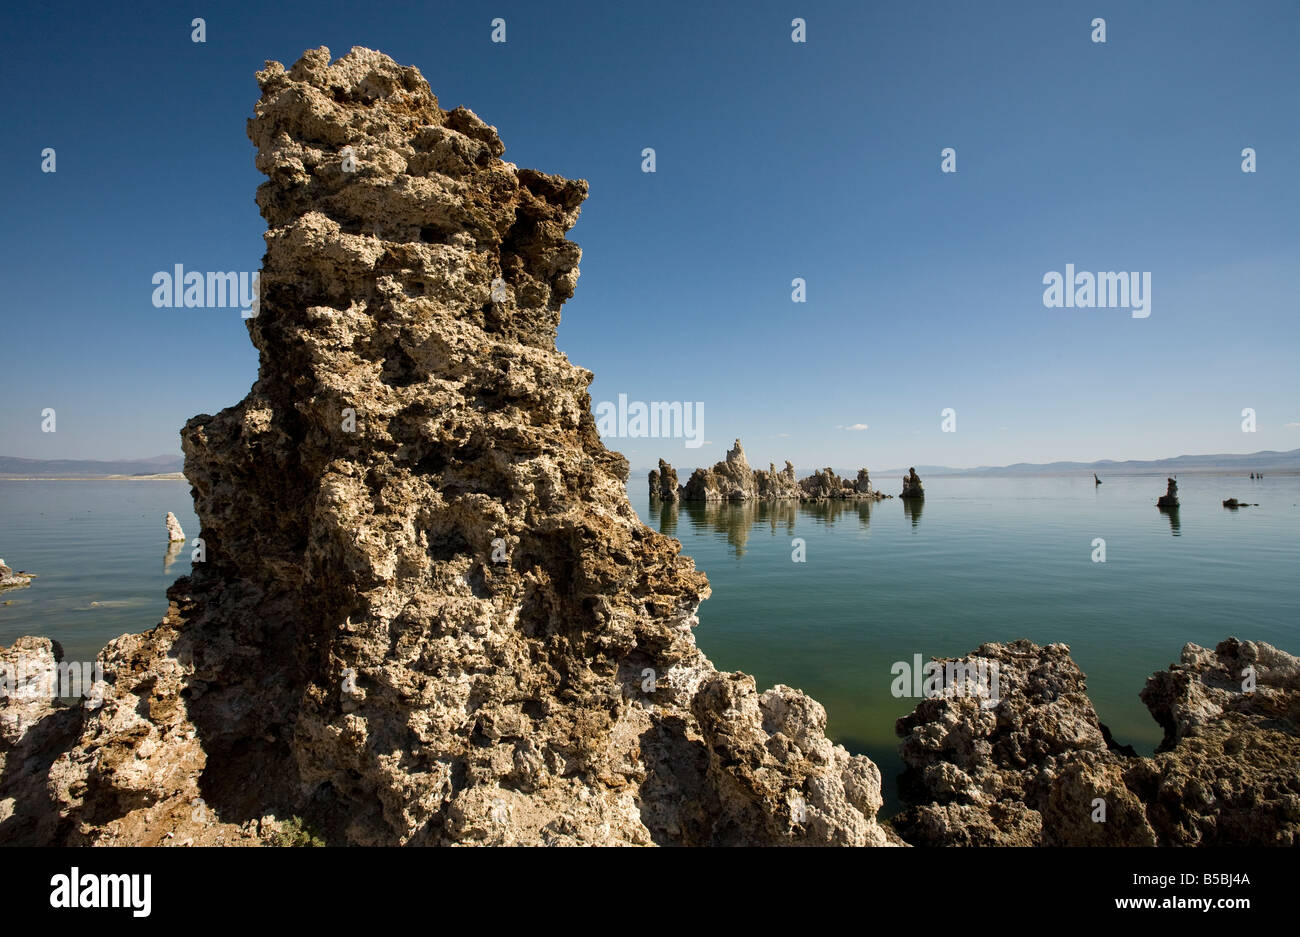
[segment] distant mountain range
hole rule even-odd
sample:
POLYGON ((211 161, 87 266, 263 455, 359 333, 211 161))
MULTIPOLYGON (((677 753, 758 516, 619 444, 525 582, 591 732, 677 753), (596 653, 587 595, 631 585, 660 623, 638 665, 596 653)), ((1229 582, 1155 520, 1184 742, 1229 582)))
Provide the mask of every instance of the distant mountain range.
POLYGON ((183 465, 183 457, 161 455, 145 459, 104 461, 90 460, 42 460, 0 456, 0 475, 39 476, 69 476, 74 477, 112 475, 146 475, 181 472, 183 465))
MULTIPOLYGON (((1054 475, 1076 473, 1095 473, 1099 475, 1132 475, 1186 472, 1265 472, 1300 473, 1300 449, 1282 452, 1269 450, 1246 454, 1185 455, 1166 459, 1117 461, 1108 459, 1091 462, 1060 461, 1049 463, 1020 463, 1004 466, 982 466, 971 468, 959 468, 937 465, 915 465, 916 470, 923 479, 928 476, 1028 475, 1054 475)), ((873 480, 904 476, 910 467, 889 468, 881 470, 868 466, 873 480)), ((684 481, 697 466, 685 467, 678 465, 679 480, 684 481)), ((633 481, 638 475, 644 478, 652 467, 631 469, 633 481)), ((854 468, 835 468, 842 476, 852 476, 858 470, 854 468)), ((812 468, 802 467, 797 470, 801 476, 811 472, 812 468)))
MULTIPOLYGON (((1225 471, 1272 471, 1277 472, 1300 471, 1300 449, 1283 452, 1269 450, 1248 454, 1187 455, 1157 460, 1073 462, 1065 461, 1042 464, 1020 463, 997 467, 984 466, 964 469, 945 466, 915 466, 919 475, 971 475, 1064 474, 1074 472, 1091 472, 1118 475, 1168 472, 1225 471)), ((883 477, 906 474, 907 468, 886 469, 880 473, 883 477)))

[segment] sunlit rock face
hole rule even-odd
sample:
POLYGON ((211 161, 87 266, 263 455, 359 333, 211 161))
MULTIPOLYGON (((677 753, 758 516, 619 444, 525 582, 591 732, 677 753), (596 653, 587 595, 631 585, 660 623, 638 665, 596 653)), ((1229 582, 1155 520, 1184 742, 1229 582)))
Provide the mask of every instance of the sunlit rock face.
POLYGON ((568 238, 588 185, 509 164, 496 131, 466 109, 442 110, 419 71, 361 47, 332 63, 327 49, 310 50, 289 70, 274 62, 257 74, 262 93, 248 128, 265 181, 256 197, 268 227, 258 315, 247 323, 261 360, 257 380, 244 401, 188 422, 181 433, 205 557, 169 593, 173 605, 156 630, 116 641, 103 652, 107 686, 103 705, 49 724, 22 772, 4 772, 10 820, 0 819, 0 838, 12 841, 237 843, 273 840, 292 816, 331 843, 885 844, 898 839, 877 825, 881 780, 874 764, 827 741, 823 707, 786 686, 759 693, 750 676, 717 672, 694 644, 695 611, 710 587, 675 541, 643 526, 626 499, 627 461, 602 446, 590 409, 590 374, 555 349, 561 304, 575 292, 580 251, 568 238))

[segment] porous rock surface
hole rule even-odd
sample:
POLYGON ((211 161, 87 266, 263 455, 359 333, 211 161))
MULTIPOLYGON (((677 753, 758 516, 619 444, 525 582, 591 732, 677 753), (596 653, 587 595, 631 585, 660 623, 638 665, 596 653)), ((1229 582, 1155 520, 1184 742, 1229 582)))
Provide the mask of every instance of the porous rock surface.
POLYGON ((892 821, 899 833, 913 845, 1300 845, 1300 660, 1265 643, 1228 639, 1213 650, 1186 644, 1181 662, 1151 676, 1140 696, 1165 730, 1165 740, 1152 758, 1141 757, 1112 741, 1087 696, 1085 678, 1061 643, 1040 647, 1028 641, 983 645, 962 661, 987 660, 999 664, 999 702, 995 705, 972 695, 937 696, 925 700, 897 724, 905 770, 899 789, 908 807, 892 821), (1248 666, 1255 677, 1253 687, 1242 677, 1248 666))
POLYGON ((643 526, 626 499, 627 460, 602 446, 589 405, 590 372, 572 365, 554 346, 561 304, 575 292, 580 249, 564 235, 575 222, 588 185, 505 163, 498 133, 467 109, 442 110, 419 72, 363 47, 334 62, 323 48, 257 73, 262 95, 248 128, 265 181, 256 198, 268 225, 259 314, 247 322, 261 365, 248 397, 218 414, 193 417, 181 434, 207 558, 169 590, 170 611, 154 630, 114 640, 101 655, 107 683, 103 705, 93 710, 50 701, 43 715, 4 735, 0 776, 0 841, 51 843, 265 843, 292 816, 334 844, 887 844, 898 839, 876 823, 881 781, 876 765, 827 741, 822 706, 783 685, 760 693, 748 675, 718 672, 693 643, 696 609, 710 589, 676 541, 643 526))

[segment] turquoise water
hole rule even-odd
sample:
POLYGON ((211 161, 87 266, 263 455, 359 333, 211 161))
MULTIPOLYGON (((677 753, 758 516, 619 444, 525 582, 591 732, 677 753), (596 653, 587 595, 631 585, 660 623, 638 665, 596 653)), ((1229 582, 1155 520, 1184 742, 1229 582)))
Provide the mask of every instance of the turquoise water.
MULTIPOLYGON (((831 737, 880 764, 891 808, 899 765, 893 726, 917 701, 891 696, 892 663, 966 654, 984 641, 1066 642, 1087 676, 1091 698, 1118 740, 1149 753, 1162 734, 1137 697, 1148 675, 1175 662, 1185 641, 1211 646, 1231 634, 1300 652, 1300 477, 1278 475, 1254 482, 1242 477, 1184 475, 1180 480, 1181 505, 1176 523, 1153 505, 1165 488, 1163 476, 1111 477, 1098 489, 1088 477, 927 478, 927 499, 918 512, 896 499, 869 505, 686 505, 651 511, 642 474, 629 484, 633 505, 648 524, 679 539, 712 583, 713 596, 701 606, 697 642, 718 667, 754 674, 761 688, 781 683, 800 688, 827 706, 831 737), (1262 505, 1233 512, 1220 507, 1231 496, 1262 505), (806 541, 806 563, 791 562, 793 537, 806 541), (1097 536, 1106 539, 1106 563, 1091 562, 1097 536)), ((112 637, 153 627, 166 610, 165 587, 190 570, 188 546, 167 570, 163 514, 174 511, 191 539, 199 533, 186 481, 0 481, 0 554, 12 567, 40 574, 31 587, 1 594, 0 645, 28 633, 61 640, 69 660, 90 660, 112 637)))
POLYGON ((1179 480, 1181 507, 1174 519, 1153 506, 1165 489, 1164 476, 1112 477, 1096 488, 1091 477, 926 478, 926 501, 917 511, 897 498, 870 505, 686 505, 650 508, 643 476, 629 482, 633 506, 650 526, 676 537, 710 579, 714 595, 702 605, 696 641, 718 667, 754 674, 761 689, 779 682, 802 689, 827 706, 830 737, 881 765, 890 813, 900 764, 893 724, 917 703, 891 695, 893 662, 967 654, 983 642, 1028 638, 1038 643, 1065 642, 1086 675, 1091 700, 1118 740, 1149 754, 1163 734, 1137 696, 1149 675, 1175 661, 1186 641, 1212 646, 1228 636, 1266 641, 1296 654, 1300 650, 1300 476, 1249 478, 1184 474, 1179 480), (1234 496, 1261 505, 1230 512, 1220 502, 1234 496), (792 538, 805 540, 806 563, 792 562, 792 538), (1106 563, 1093 563, 1093 538, 1105 539, 1106 563))

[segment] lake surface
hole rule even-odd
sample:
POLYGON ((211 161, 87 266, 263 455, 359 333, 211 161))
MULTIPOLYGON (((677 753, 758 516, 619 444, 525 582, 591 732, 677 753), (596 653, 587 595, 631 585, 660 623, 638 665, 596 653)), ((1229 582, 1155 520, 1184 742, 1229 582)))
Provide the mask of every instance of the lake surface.
MULTIPOLYGON (((1111 477, 1098 489, 1089 477, 926 478, 927 500, 917 509, 897 499, 871 504, 650 506, 643 473, 629 482, 632 504, 649 525, 679 539, 712 583, 713 596, 701 606, 697 642, 719 668, 754 674, 761 689, 780 682, 803 690, 827 706, 830 736, 851 750, 869 755, 883 769, 888 813, 893 810, 899 761, 893 723, 917 702, 891 696, 893 662, 964 655, 985 641, 1065 642, 1088 677, 1089 695, 1118 740, 1149 754, 1162 735, 1137 696, 1149 674, 1174 662, 1186 641, 1211 646, 1230 635, 1300 651, 1300 477, 1182 476, 1178 517, 1162 515, 1153 502, 1165 489, 1164 476, 1111 477), (1233 512, 1220 505, 1231 496, 1261 504, 1233 512), (806 562, 792 562, 793 538, 805 540, 806 562), (1092 562, 1097 537, 1105 539, 1106 563, 1092 562)), ((199 533, 186 481, 16 481, 0 480, 0 554, 12 567, 40 574, 31 587, 0 593, 0 645, 28 633, 62 641, 68 660, 91 660, 109 639, 155 626, 167 608, 165 587, 190 570, 188 545, 167 567, 163 514, 174 511, 191 539, 199 533)))
POLYGON ((681 540, 685 551, 708 576, 714 593, 701 607, 696 641, 718 668, 754 674, 761 690, 778 682, 799 688, 826 705, 830 737, 877 762, 884 776, 888 816, 896 805, 897 743, 893 725, 918 702, 891 695, 893 662, 967 655, 982 643, 1027 638, 1039 644, 1064 642, 1086 675, 1090 699, 1117 739, 1149 755, 1163 735, 1138 697, 1148 675, 1176 661, 1187 641, 1211 647, 1229 636, 1264 641, 1296 654, 1300 645, 1300 476, 1279 476, 1253 481, 1241 476, 1183 475, 1179 480, 1181 506, 1174 518, 1156 509, 1155 498, 1165 492, 1165 476, 1113 477, 1094 487, 1092 476, 925 478, 926 500, 919 507, 896 499, 870 504, 650 505, 644 475, 628 483, 633 504, 647 524, 681 540), (1220 503, 1231 496, 1261 505, 1230 511, 1220 503), (792 561, 793 538, 805 540, 806 562, 792 561), (1095 537, 1105 539, 1105 563, 1093 563, 1095 537))
POLYGON ((171 583, 191 570, 188 544, 169 560, 164 515, 172 510, 190 540, 200 533, 187 481, 152 480, 76 481, 20 481, 0 479, 0 555, 11 568, 38 574, 29 587, 0 592, 0 609, 0 646, 22 635, 46 636, 62 643, 68 661, 92 661, 107 642, 121 634, 146 631, 159 623, 169 604, 164 593, 171 583))

